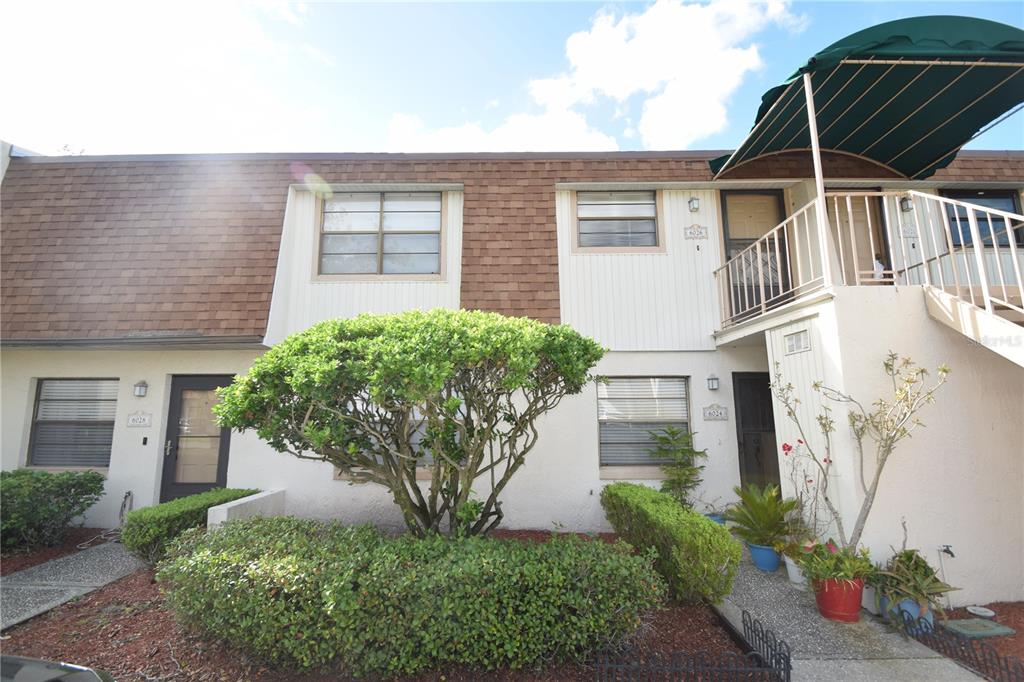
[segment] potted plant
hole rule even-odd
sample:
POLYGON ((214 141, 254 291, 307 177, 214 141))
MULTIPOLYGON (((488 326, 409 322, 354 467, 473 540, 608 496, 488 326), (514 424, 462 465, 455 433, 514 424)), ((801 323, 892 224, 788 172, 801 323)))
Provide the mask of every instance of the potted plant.
POLYGON ((726 512, 725 518, 734 524, 733 530, 737 536, 747 544, 754 564, 759 570, 770 572, 777 570, 780 564, 780 550, 784 547, 791 532, 791 515, 798 503, 793 499, 783 499, 777 486, 770 484, 762 488, 749 483, 745 488, 735 487, 734 491, 740 500, 726 512))
POLYGON ((817 606, 822 616, 828 619, 843 622, 855 622, 859 621, 865 581, 872 578, 876 570, 870 559, 866 549, 854 550, 840 547, 830 539, 826 544, 817 544, 800 556, 800 567, 814 590, 817 606))
POLYGON ((916 549, 904 549, 895 553, 889 560, 884 569, 877 571, 869 583, 876 589, 876 599, 879 610, 885 619, 901 630, 906 627, 912 635, 920 631, 930 632, 934 625, 934 613, 944 616, 939 597, 956 589, 938 578, 936 571, 916 549))
POLYGON ((804 590, 807 584, 807 580, 801 567, 802 555, 810 551, 817 543, 812 539, 807 539, 806 536, 794 535, 782 550, 783 559, 786 566, 789 582, 799 589, 804 590))
POLYGON ((732 505, 728 503, 724 504, 720 502, 721 498, 717 497, 710 502, 706 502, 702 499, 698 499, 703 509, 704 516, 721 525, 726 525, 726 514, 732 505))

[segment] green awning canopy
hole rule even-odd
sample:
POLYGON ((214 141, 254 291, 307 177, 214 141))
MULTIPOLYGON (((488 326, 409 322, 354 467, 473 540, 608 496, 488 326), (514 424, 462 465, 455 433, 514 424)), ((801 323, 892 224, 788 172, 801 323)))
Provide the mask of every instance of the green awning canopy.
POLYGON ((931 15, 883 23, 848 36, 816 54, 784 84, 765 92, 752 132, 734 153, 709 162, 716 177, 746 162, 780 152, 811 149, 803 74, 810 73, 820 149, 865 158, 887 167, 909 179, 924 179, 951 162, 964 143, 1024 105, 1024 30, 979 18, 931 15))

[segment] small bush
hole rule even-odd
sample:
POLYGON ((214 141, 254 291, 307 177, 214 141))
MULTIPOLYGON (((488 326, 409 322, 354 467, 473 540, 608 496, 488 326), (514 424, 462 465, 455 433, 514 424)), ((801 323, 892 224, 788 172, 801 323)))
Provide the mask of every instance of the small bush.
POLYGON ((667 581, 675 597, 683 601, 719 601, 731 591, 732 583, 741 554, 741 548, 724 527, 699 514, 684 508, 669 495, 641 485, 626 483, 615 483, 605 487, 601 495, 601 502, 610 523, 621 537, 638 548, 654 548, 657 553, 656 568, 667 581))
POLYGON ((71 522, 86 511, 102 497, 105 479, 99 472, 91 471, 53 473, 29 469, 0 472, 0 533, 3 548, 31 548, 58 544, 65 538, 71 522))
POLYGON ((651 565, 653 557, 636 555, 628 545, 558 537, 546 543, 525 543, 476 537, 451 539, 437 536, 388 538, 371 528, 278 517, 228 522, 211 533, 187 532, 178 539, 157 571, 171 605, 185 623, 264 659, 301 668, 339 665, 345 673, 361 676, 411 674, 446 664, 485 669, 516 668, 562 660, 581 660, 599 650, 616 647, 637 629, 644 614, 662 603, 667 588, 651 565))
POLYGON ((144 561, 155 562, 163 556, 167 544, 187 528, 205 527, 208 508, 254 494, 259 490, 216 488, 205 492, 180 498, 164 503, 130 512, 125 519, 122 531, 122 542, 127 549, 144 561))

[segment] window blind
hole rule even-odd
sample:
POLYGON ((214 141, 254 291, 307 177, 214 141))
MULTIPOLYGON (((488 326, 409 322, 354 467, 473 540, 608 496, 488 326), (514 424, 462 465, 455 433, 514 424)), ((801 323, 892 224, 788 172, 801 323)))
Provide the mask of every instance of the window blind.
POLYGON ((651 377, 647 378, 609 378, 598 386, 599 447, 601 465, 648 465, 664 463, 650 456, 655 444, 650 433, 671 426, 687 431, 689 418, 688 385, 686 377, 651 377))
POLYGON ((38 386, 29 453, 29 464, 37 466, 62 466, 105 467, 109 465, 115 419, 118 379, 40 379, 38 386))
POLYGON ((627 191, 623 192, 577 192, 578 245, 582 247, 644 247, 657 246, 656 201, 654 191, 627 191))

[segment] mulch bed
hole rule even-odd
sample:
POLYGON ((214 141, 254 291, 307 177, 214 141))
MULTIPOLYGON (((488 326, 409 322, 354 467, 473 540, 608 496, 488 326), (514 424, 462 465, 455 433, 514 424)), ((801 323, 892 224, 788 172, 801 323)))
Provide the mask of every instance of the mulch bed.
MULTIPOLYGON (((1024 602, 998 602, 984 605, 996 613, 994 621, 1011 628, 1015 630, 1017 634, 1010 636, 992 637, 979 640, 992 646, 1002 656, 1014 656, 1024 661, 1024 602)), ((953 609, 946 612, 948 619, 966 619, 975 617, 964 609, 953 609)))
MULTIPOLYGON (((71 662, 108 671, 119 681, 164 682, 183 680, 323 681, 344 679, 333 673, 299 674, 269 667, 212 640, 183 631, 165 605, 151 570, 141 570, 68 604, 8 630, 2 643, 3 653, 71 662)), ((742 652, 710 609, 703 606, 672 605, 652 615, 629 648, 630 659, 647 658, 656 654, 666 656, 677 651, 742 652)), ((593 680, 595 671, 589 666, 565 665, 537 671, 502 671, 490 673, 456 668, 409 678, 418 682, 436 681, 549 682, 593 680)), ((537 542, 551 535, 542 531, 503 531, 498 537, 537 542)))
MULTIPOLYGON (((47 561, 79 551, 77 545, 85 542, 102 533, 104 529, 90 528, 73 528, 69 532, 64 542, 58 545, 36 549, 31 551, 5 550, 0 556, 0 576, 2 576, 34 566, 47 561)), ((103 540, 98 540, 89 546, 100 544, 103 540)))

